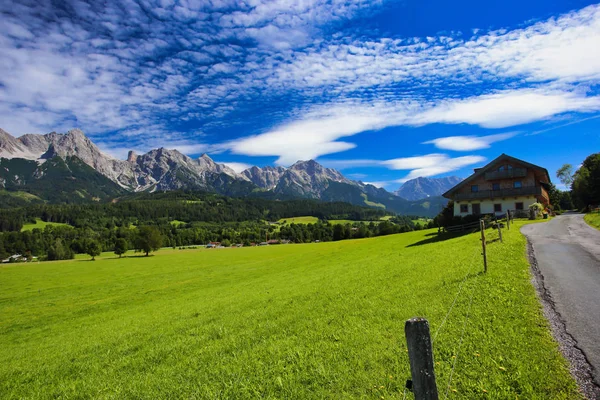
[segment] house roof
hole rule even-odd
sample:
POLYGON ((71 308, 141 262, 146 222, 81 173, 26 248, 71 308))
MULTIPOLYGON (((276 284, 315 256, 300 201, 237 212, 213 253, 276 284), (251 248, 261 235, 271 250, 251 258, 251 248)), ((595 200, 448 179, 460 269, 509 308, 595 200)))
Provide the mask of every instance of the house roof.
POLYGON ((543 172, 547 177, 549 182, 551 182, 549 172, 544 168, 539 166, 514 157, 508 155, 504 153, 502 154, 487 164, 483 167, 474 169, 474 173, 465 179, 443 194, 442 196, 448 198, 461 187, 468 184, 475 179, 485 174, 486 171, 491 167, 501 161, 509 161, 516 162, 522 164, 527 167, 532 169, 536 169, 543 172))

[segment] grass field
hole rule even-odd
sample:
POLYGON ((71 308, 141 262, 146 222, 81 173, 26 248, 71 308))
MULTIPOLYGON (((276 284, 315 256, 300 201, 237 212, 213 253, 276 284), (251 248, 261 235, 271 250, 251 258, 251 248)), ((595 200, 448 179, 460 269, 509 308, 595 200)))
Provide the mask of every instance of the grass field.
POLYGON ((418 219, 411 220, 414 224, 419 223, 419 224, 424 225, 428 223, 433 220, 430 218, 418 218, 418 219))
POLYGON ((277 223, 281 224, 285 224, 284 223, 288 225, 293 223, 298 224, 312 224, 317 223, 319 219, 317 217, 309 216, 301 216, 297 217, 283 218, 277 221, 277 223))
POLYGON ((26 224, 24 224, 21 230, 22 231, 29 231, 37 228, 42 230, 47 226, 49 225, 54 226, 71 226, 69 225, 64 223, 46 222, 38 218, 36 218, 36 223, 34 224, 30 223, 26 224))
POLYGON ((589 213, 584 216, 585 221, 591 226, 595 228, 600 230, 600 213, 589 213))
POLYGON ((155 256, 0 266, 0 397, 7 398, 287 398, 291 399, 314 398, 403 398, 405 381, 410 375, 404 335, 404 320, 417 316, 427 317, 431 323, 437 380, 442 399, 447 389, 451 399, 581 399, 543 317, 533 289, 525 252, 525 240, 518 229, 504 230, 504 243, 493 242, 494 232, 489 230, 488 273, 483 275, 478 233, 439 241, 433 229, 377 238, 313 244, 213 250, 160 250, 155 256))
POLYGON ((369 224, 372 222, 375 224, 378 224, 383 221, 381 220, 373 221, 363 221, 345 220, 329 220, 328 222, 333 225, 342 224, 342 225, 349 224, 362 223, 369 224))

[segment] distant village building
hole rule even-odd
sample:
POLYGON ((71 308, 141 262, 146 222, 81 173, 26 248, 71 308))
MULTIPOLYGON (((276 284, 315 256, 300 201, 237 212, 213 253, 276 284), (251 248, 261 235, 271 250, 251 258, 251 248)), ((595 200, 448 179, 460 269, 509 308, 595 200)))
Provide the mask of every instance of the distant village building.
POLYGON ((544 168, 510 156, 502 154, 484 167, 475 169, 473 174, 442 195, 454 201, 454 216, 489 214, 502 215, 508 210, 526 212, 531 204, 538 202, 546 206, 550 205, 548 190, 551 182, 548 171, 544 168))
MULTIPOLYGON (((20 254, 15 254, 3 260, 2 259, 2 263, 21 262, 25 262, 29 261, 28 257, 20 254)), ((33 256, 32 255, 31 260, 32 261, 39 259, 37 258, 39 257, 33 256)))

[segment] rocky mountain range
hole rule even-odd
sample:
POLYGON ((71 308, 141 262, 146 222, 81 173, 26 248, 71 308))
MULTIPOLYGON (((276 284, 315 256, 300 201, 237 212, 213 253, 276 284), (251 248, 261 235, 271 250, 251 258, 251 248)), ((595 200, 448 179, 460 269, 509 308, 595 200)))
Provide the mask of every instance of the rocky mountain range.
POLYGON ((65 202, 97 200, 110 200, 128 192, 148 192, 178 190, 201 190, 233 196, 261 196, 279 198, 308 198, 329 201, 343 201, 355 204, 388 209, 403 214, 436 215, 445 199, 429 199, 423 202, 411 202, 371 185, 348 179, 336 170, 324 167, 313 160, 299 161, 288 168, 267 166, 262 168, 252 167, 239 174, 225 165, 216 163, 206 153, 195 160, 177 151, 163 148, 155 149, 141 155, 130 152, 126 160, 115 159, 102 152, 82 131, 75 129, 63 134, 53 132, 44 135, 29 134, 16 138, 0 129, 0 187, 10 192, 24 192, 37 196, 46 201, 60 201, 65 202))
POLYGON ((419 177, 405 182, 394 194, 407 200, 418 200, 426 198, 440 196, 447 191, 462 181, 464 179, 454 176, 438 178, 431 178, 419 177))

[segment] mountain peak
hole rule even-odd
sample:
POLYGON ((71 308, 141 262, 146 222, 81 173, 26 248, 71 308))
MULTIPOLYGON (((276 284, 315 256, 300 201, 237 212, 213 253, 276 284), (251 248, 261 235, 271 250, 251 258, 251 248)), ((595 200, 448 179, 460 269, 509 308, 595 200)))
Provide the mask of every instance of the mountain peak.
POLYGON ((435 196, 439 196, 463 180, 461 178, 454 176, 449 177, 435 178, 419 177, 406 181, 394 194, 404 199, 413 201, 435 196))
POLYGON ((15 138, 7 132, 0 128, 0 139, 4 139, 2 138, 9 136, 7 137, 11 137, 15 138))
POLYGON ((87 138, 83 131, 77 128, 76 128, 68 131, 66 135, 68 136, 79 137, 87 138))

